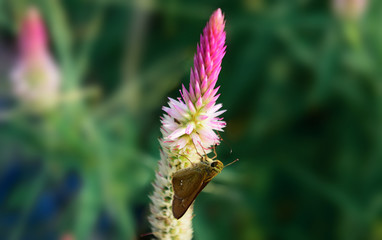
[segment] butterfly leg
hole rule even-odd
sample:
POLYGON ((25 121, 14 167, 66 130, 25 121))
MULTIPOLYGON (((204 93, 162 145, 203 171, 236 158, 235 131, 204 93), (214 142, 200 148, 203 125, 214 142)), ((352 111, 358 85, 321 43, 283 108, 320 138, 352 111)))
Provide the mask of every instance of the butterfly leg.
POLYGON ((214 157, 212 157, 212 159, 216 159, 217 157, 216 149, 216 145, 213 146, 214 157))
POLYGON ((180 154, 179 155, 185 158, 190 162, 193 167, 194 165, 194 164, 186 155, 180 154))

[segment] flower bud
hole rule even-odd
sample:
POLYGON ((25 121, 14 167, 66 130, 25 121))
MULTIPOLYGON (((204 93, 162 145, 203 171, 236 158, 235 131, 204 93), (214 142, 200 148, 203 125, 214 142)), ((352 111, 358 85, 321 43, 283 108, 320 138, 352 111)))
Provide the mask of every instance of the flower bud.
POLYGON ((21 26, 18 39, 19 49, 19 56, 15 66, 11 74, 12 87, 15 95, 20 102, 29 106, 34 110, 39 110, 53 107, 57 101, 60 83, 60 74, 56 65, 49 53, 45 28, 43 21, 37 8, 31 7, 28 10, 21 26))

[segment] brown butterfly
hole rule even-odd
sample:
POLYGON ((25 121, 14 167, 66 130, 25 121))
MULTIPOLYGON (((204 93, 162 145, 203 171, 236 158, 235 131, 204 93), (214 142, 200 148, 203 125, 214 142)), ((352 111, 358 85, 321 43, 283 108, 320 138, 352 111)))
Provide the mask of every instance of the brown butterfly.
MULTIPOLYGON (((176 219, 180 219, 182 217, 198 195, 205 187, 216 175, 220 173, 225 166, 221 161, 217 160, 213 160, 216 156, 211 159, 206 155, 201 157, 201 162, 197 163, 192 166, 178 171, 173 174, 172 179, 172 184, 174 192, 174 195, 172 203, 172 207, 173 215, 176 219)), ((227 166, 233 163, 228 164, 227 166)), ((237 160, 233 161, 236 162, 237 160)))

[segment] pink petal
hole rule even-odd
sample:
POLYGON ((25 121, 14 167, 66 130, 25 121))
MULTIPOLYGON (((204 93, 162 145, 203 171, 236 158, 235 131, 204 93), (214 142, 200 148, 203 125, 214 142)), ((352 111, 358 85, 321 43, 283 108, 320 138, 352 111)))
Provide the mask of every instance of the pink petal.
POLYGON ((192 124, 188 124, 186 128, 185 133, 189 135, 194 129, 194 124, 190 123, 192 124))
POLYGON ((171 140, 174 140, 179 137, 185 134, 186 132, 186 128, 178 128, 178 129, 171 133, 167 138, 171 140))
POLYGON ((186 103, 188 103, 188 107, 191 113, 194 114, 196 113, 196 110, 193 103, 192 104, 191 100, 187 100, 189 101, 186 103))
POLYGON ((199 97, 196 103, 196 108, 199 109, 201 108, 202 104, 203 104, 202 99, 203 98, 199 97))

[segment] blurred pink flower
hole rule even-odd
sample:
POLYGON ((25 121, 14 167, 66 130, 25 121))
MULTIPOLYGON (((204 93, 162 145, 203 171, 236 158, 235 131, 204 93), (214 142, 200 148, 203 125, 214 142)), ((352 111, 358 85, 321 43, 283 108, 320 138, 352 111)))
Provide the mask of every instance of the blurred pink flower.
POLYGON ((333 0, 333 6, 334 10, 338 16, 351 19, 357 19, 361 17, 362 17, 366 10, 368 4, 368 0, 333 0))
POLYGON ((11 73, 12 84, 14 93, 20 101, 28 105, 32 105, 36 108, 42 108, 54 106, 57 100, 60 84, 60 74, 57 67, 49 53, 46 33, 43 21, 37 8, 31 6, 28 10, 22 24, 19 35, 19 58, 14 69, 11 73))
POLYGON ((70 233, 66 233, 62 235, 60 239, 61 240, 75 240, 75 237, 70 233))

